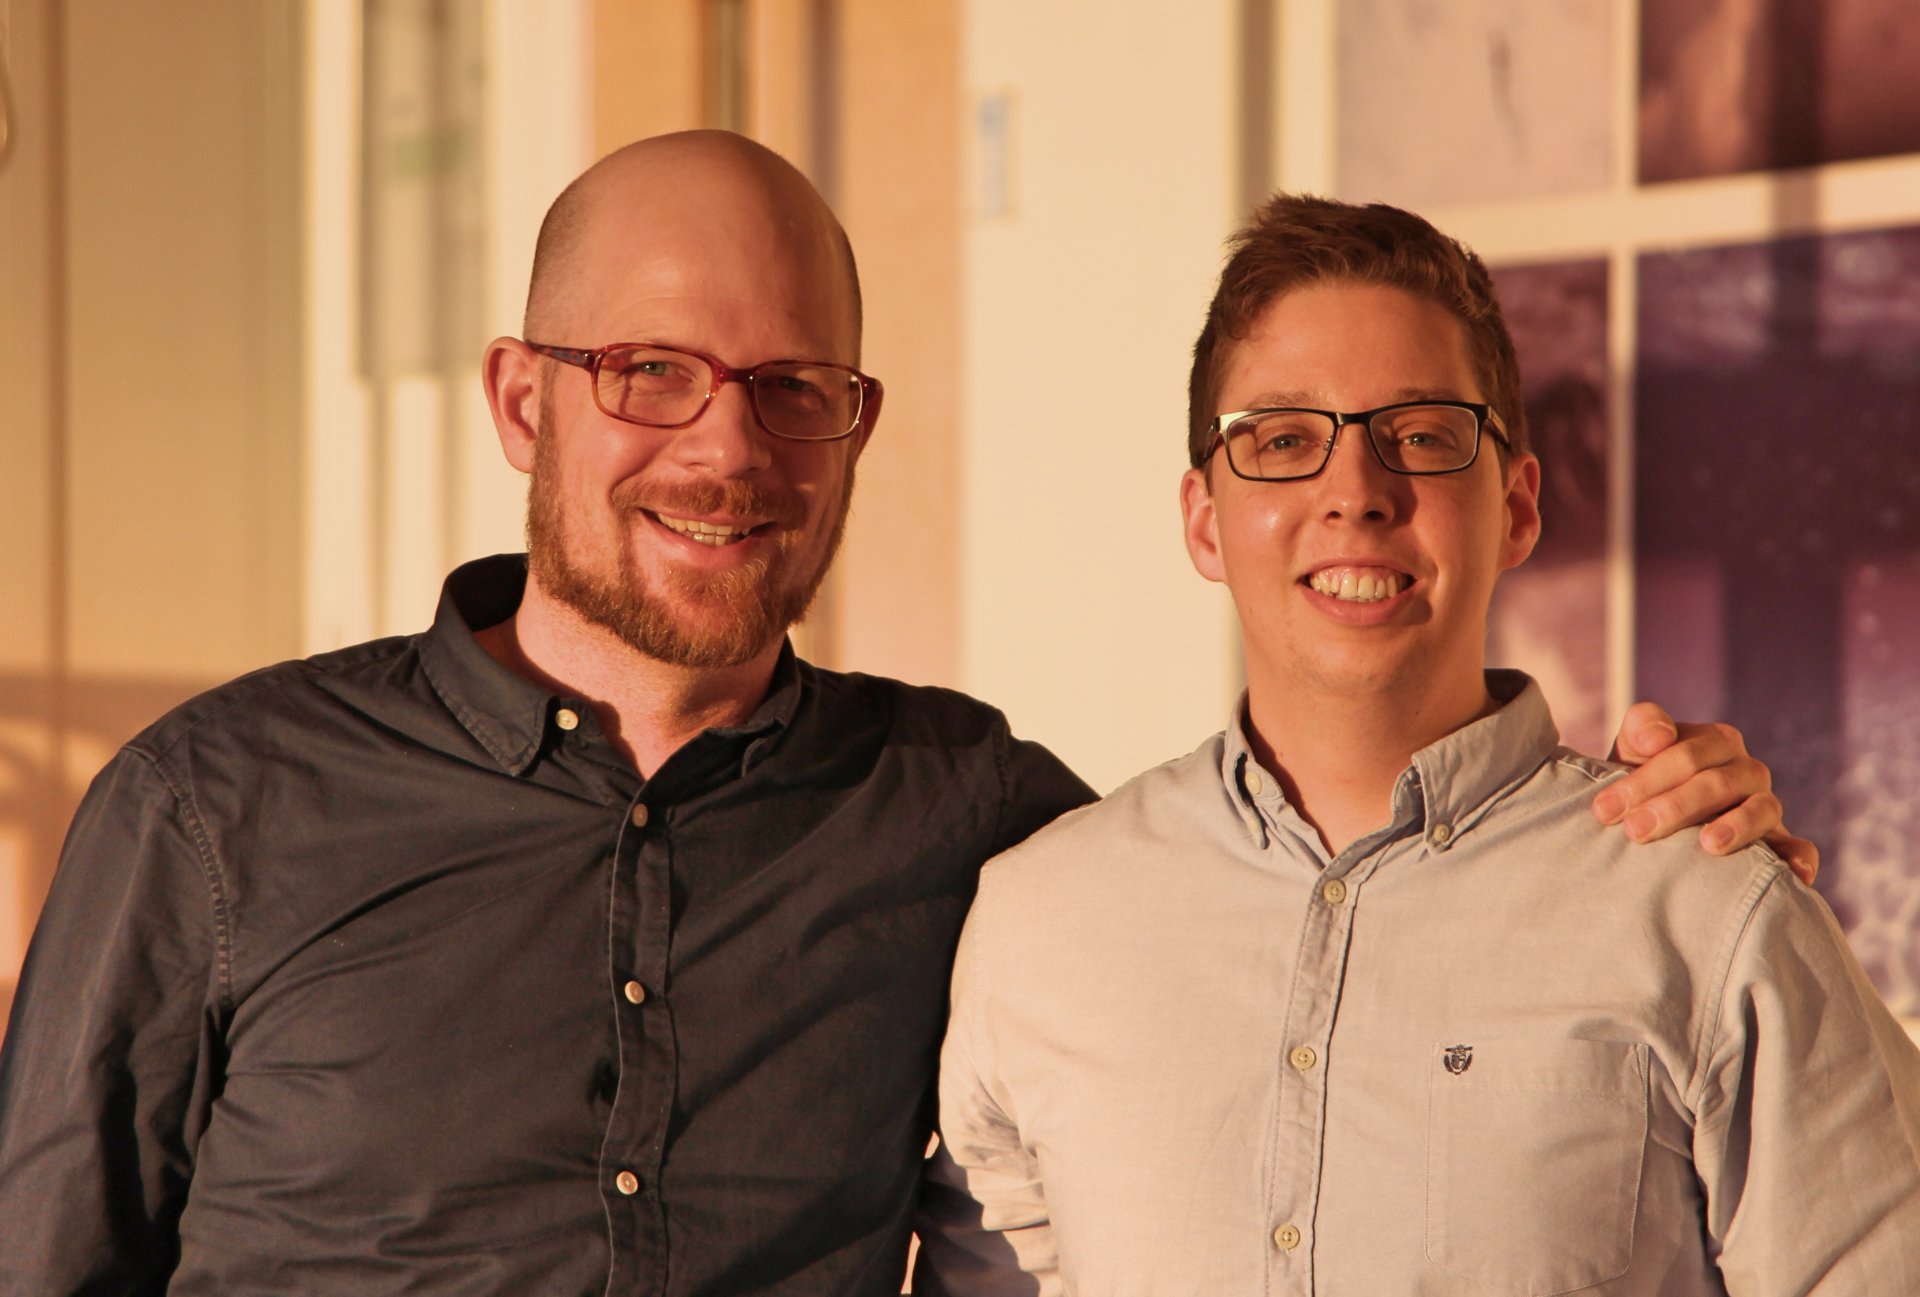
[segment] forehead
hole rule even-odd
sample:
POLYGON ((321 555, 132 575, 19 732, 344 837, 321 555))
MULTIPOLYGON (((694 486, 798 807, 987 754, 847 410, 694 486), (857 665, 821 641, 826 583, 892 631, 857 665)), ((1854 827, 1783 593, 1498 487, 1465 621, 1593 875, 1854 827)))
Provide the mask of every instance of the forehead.
POLYGON ((1482 400, 1463 323, 1444 306, 1398 287, 1330 279, 1291 290, 1265 306, 1246 335, 1232 344, 1223 372, 1219 401, 1223 411, 1264 404, 1310 404, 1350 410, 1425 396, 1482 400))
POLYGON ((574 331, 597 342, 654 339, 710 350, 739 365, 786 354, 850 361, 857 350, 851 286, 844 256, 830 223, 819 212, 786 209, 762 188, 737 182, 682 186, 627 183, 598 196, 586 215, 578 244, 568 311, 574 331))

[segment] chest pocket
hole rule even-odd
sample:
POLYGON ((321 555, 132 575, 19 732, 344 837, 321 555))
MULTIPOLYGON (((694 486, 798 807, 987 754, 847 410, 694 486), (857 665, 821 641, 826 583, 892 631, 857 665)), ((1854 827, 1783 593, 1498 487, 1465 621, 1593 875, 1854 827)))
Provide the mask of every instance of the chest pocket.
POLYGON ((1649 1054, 1645 1045, 1609 1041, 1510 1039, 1446 1042, 1430 1054, 1426 1251, 1433 1266, 1472 1278, 1490 1293, 1535 1297, 1579 1291, 1619 1276, 1629 1268, 1648 1124, 1649 1054))

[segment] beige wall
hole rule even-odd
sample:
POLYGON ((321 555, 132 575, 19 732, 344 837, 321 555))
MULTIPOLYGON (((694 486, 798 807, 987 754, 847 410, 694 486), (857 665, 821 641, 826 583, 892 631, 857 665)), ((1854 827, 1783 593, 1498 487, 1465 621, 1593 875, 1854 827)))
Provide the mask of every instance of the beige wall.
POLYGON ((0 481, 0 525, 9 544, 0 662, 0 1004, 10 1000, 14 971, 77 793, 119 742, 199 686, 299 650, 299 142, 293 108, 303 69, 295 6, 194 1, 158 7, 130 0, 59 6, 48 0, 13 0, 7 51, 15 112, 10 151, 0 169, 0 396, 8 469, 0 481))
POLYGON ((836 580, 834 648, 840 665, 921 682, 963 687, 961 567, 965 539, 962 509, 962 203, 960 172, 962 6, 953 0, 900 4, 887 0, 849 0, 841 5, 837 124, 839 159, 832 176, 833 198, 858 252, 865 287, 866 337, 863 366, 888 384, 882 422, 863 459, 852 521, 836 580))
MULTIPOLYGON (((1220 242, 1237 216, 1236 5, 1159 0, 1035 5, 1018 0, 977 0, 969 6, 964 91, 972 115, 986 96, 1004 96, 1012 107, 1006 215, 970 217, 966 236, 963 514, 964 680, 968 688, 1004 706, 1022 734, 1047 742, 1100 789, 1186 750, 1222 724, 1237 681, 1229 605, 1191 570, 1182 545, 1176 490, 1184 459, 1186 362, 1219 266, 1220 242)), ((992 158, 969 154, 975 208, 992 158)))
POLYGON ((598 157, 638 137, 702 126, 702 29, 700 0, 592 0, 591 85, 593 156, 598 157))

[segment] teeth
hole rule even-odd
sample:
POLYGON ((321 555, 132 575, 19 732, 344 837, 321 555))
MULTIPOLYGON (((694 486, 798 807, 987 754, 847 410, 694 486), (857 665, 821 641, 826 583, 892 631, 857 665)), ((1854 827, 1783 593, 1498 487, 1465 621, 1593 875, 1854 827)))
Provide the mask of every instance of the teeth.
POLYGON ((745 537, 748 529, 676 518, 661 514, 654 514, 656 518, 665 526, 677 533, 704 544, 717 547, 733 543, 745 537))
POLYGON ((1398 573, 1385 570, 1361 571, 1346 569, 1323 569, 1309 574, 1308 583, 1311 588, 1323 594, 1346 601, 1367 603, 1380 601, 1392 597, 1404 589, 1409 579, 1398 573))

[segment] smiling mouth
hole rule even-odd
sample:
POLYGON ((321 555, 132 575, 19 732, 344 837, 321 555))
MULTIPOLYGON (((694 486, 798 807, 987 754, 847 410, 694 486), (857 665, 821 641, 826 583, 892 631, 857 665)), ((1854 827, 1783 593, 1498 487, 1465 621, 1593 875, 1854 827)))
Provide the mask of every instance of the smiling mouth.
POLYGON ((1365 567, 1324 568, 1309 574, 1302 581, 1316 592, 1345 602, 1366 603, 1378 602, 1391 598, 1409 587, 1414 581, 1409 575, 1389 569, 1365 567))
POLYGON ((744 540, 769 524, 761 524, 749 526, 706 522, 676 517, 646 510, 649 517, 677 534, 699 543, 716 548, 731 545, 744 540))

